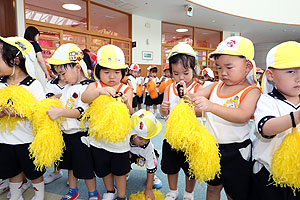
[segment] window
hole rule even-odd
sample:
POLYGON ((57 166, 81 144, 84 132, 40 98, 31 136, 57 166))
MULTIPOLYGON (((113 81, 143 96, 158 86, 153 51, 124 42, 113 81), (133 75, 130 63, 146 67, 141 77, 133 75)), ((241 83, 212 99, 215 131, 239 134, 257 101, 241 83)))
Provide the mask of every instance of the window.
POLYGON ((166 23, 162 23, 162 43, 164 44, 171 45, 175 45, 180 42, 183 42, 193 45, 193 27, 189 27, 181 25, 172 24, 166 23))

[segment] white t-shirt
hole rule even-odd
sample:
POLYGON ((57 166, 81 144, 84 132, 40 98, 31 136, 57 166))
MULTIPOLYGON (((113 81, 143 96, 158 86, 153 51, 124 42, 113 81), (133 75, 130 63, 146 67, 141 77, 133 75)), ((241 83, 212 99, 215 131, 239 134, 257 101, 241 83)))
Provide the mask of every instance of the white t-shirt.
MULTIPOLYGON (((1 133, 0 134, 0 143, 5 144, 16 145, 21 144, 30 143, 33 141, 33 137, 32 128, 28 120, 25 120, 25 122, 18 122, 18 124, 15 129, 8 133, 7 132, 1 133)), ((19 85, 23 87, 29 91, 35 98, 37 101, 41 100, 45 98, 45 93, 43 87, 39 81, 30 77, 31 76, 27 76, 24 80, 19 83, 19 85)), ((0 89, 8 86, 7 81, 7 77, 0 77, 0 89)))
POLYGON ((204 88, 212 84, 214 84, 214 82, 212 81, 205 81, 203 85, 204 88))
POLYGON ((133 93, 136 93, 137 84, 137 80, 133 75, 129 75, 128 78, 131 82, 133 89, 133 93))
POLYGON ((271 166, 271 161, 274 154, 282 142, 285 136, 293 130, 290 128, 283 132, 272 137, 264 136, 262 134, 262 128, 265 122, 273 117, 278 117, 286 115, 290 113, 290 112, 294 112, 300 109, 300 104, 294 105, 290 102, 275 88, 270 94, 262 94, 257 104, 256 110, 254 114, 254 118, 257 132, 256 138, 253 143, 253 158, 257 161, 254 165, 253 172, 256 173, 261 169, 262 165, 270 172, 271 166))
POLYGON ((45 91, 46 95, 47 98, 55 95, 61 94, 63 93, 63 89, 66 87, 64 86, 59 85, 59 80, 60 79, 56 78, 55 79, 48 81, 45 87, 45 91))
MULTIPOLYGON (((69 109, 77 109, 79 110, 81 114, 88 108, 88 104, 82 102, 81 100, 81 96, 89 84, 94 81, 89 80, 85 80, 73 85, 66 85, 61 97, 60 98, 64 108, 69 109)), ((87 129, 85 128, 80 127, 80 120, 75 118, 64 118, 64 119, 61 125, 61 129, 64 133, 69 134, 73 134, 81 131, 85 131, 87 129)))
MULTIPOLYGON (((101 148, 106 150, 110 152, 118 153, 122 153, 130 151, 129 138, 117 143, 110 143, 112 142, 106 143, 106 140, 100 141, 96 141, 94 137, 90 137, 90 145, 91 145, 97 148, 101 148)), ((117 91, 115 92, 122 92, 124 95, 130 88, 131 87, 123 83, 120 83, 120 86, 119 86, 117 91)), ((100 81, 101 82, 96 82, 96 86, 97 88, 102 87, 104 87, 103 83, 100 81)), ((99 120, 101 120, 100 118, 99 120)))

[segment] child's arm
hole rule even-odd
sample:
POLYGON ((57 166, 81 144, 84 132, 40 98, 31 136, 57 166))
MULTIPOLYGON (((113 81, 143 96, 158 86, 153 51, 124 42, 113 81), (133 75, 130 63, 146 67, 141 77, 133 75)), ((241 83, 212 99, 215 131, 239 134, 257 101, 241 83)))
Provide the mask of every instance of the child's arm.
POLYGON ((78 109, 71 109, 59 108, 55 108, 51 107, 47 112, 47 113, 52 121, 53 120, 54 120, 60 117, 71 118, 79 118, 81 114, 78 109))
POLYGON ((131 87, 122 97, 123 100, 127 107, 130 112, 131 115, 134 111, 132 107, 133 91, 131 87))
POLYGON ((151 200, 155 200, 155 197, 153 191, 152 192, 154 177, 155 173, 147 173, 147 182, 146 187, 144 192, 145 196, 145 200, 148 200, 149 197, 151 200))
POLYGON ((94 100, 100 95, 105 95, 114 96, 116 94, 116 90, 114 88, 110 87, 101 87, 97 88, 96 86, 96 82, 89 84, 85 91, 83 93, 81 97, 81 101, 85 103, 90 103, 94 100))
POLYGON ((163 116, 167 116, 169 112, 170 108, 170 103, 168 99, 168 91, 170 86, 171 85, 167 86, 164 92, 163 101, 160 107, 160 114, 163 116))
POLYGON ((225 120, 235 123, 244 123, 248 121, 254 113, 256 105, 261 93, 259 89, 255 87, 255 89, 250 90, 245 96, 238 108, 229 108, 209 101, 206 97, 202 96, 197 96, 194 100, 195 103, 198 108, 203 111, 210 112, 224 119, 225 120))

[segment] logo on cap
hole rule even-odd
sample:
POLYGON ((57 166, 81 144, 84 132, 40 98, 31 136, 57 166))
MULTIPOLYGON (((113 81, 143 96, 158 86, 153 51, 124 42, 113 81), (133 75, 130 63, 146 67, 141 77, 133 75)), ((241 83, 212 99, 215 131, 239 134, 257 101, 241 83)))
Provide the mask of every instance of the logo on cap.
POLYGON ((143 126, 144 126, 143 122, 140 122, 139 126, 140 130, 143 130, 143 126))
POLYGON ((69 60, 72 61, 78 61, 76 60, 80 61, 81 60, 83 56, 81 52, 77 51, 71 51, 69 54, 69 60))
POLYGON ((226 45, 229 47, 233 47, 236 43, 236 41, 235 40, 232 40, 228 41, 226 45))
POLYGON ((23 43, 19 41, 16 41, 15 44, 17 44, 22 50, 23 51, 27 50, 26 49, 26 45, 23 43))

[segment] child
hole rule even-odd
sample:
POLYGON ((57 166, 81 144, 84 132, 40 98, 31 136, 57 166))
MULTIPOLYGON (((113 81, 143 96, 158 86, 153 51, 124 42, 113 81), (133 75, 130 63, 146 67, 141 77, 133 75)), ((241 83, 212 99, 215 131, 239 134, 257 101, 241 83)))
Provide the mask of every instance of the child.
MULTIPOLYGON (((1 162, 6 164, 0 164, 0 178, 5 179, 9 178, 9 186, 11 194, 11 200, 22 200, 22 191, 23 181, 25 177, 31 180, 35 191, 35 195, 32 199, 39 200, 44 200, 44 188, 43 175, 44 171, 39 171, 35 170, 36 166, 33 164, 33 160, 29 156, 29 151, 28 149, 33 140, 32 127, 27 119, 25 123, 19 122, 15 129, 8 133, 4 132, 0 133, 0 152, 1 162)), ((23 87, 26 89, 38 100, 45 98, 45 94, 42 85, 37 80, 33 78, 35 75, 35 71, 33 62, 36 56, 32 45, 28 41, 23 38, 17 37, 4 38, 0 37, 0 89, 12 85, 18 85, 23 87)), ((8 115, 16 115, 10 109, 1 109, 0 116, 1 117, 8 115)))
MULTIPOLYGON (((64 87, 65 89, 66 84, 64 80, 61 80, 58 75, 56 78, 48 82, 45 87, 46 97, 46 98, 53 97, 57 98, 59 99, 62 95, 64 87)), ((55 164, 53 172, 47 176, 44 180, 44 184, 48 184, 62 177, 63 175, 63 173, 61 169, 57 168, 56 164, 55 164)), ((55 75, 55 71, 53 68, 52 71, 55 75)))
MULTIPOLYGON (((137 77, 136 75, 137 85, 141 84, 139 85, 143 86, 144 85, 144 81, 145 77, 142 77, 141 74, 141 70, 137 71, 137 77)), ((143 93, 142 96, 138 97, 140 96, 137 96, 137 103, 138 109, 139 111, 142 107, 143 99, 143 93)))
MULTIPOLYGON (((160 112, 162 116, 167 116, 172 110, 179 102, 180 98, 176 89, 178 84, 183 85, 183 95, 188 95, 192 97, 197 92, 201 89, 200 84, 196 83, 193 78, 196 74, 196 56, 194 51, 192 47, 188 44, 180 43, 173 47, 169 55, 168 59, 169 61, 170 71, 175 82, 174 82, 166 88, 164 93, 163 102, 160 108, 160 112)), ((194 175, 189 173, 189 165, 186 161, 186 157, 182 151, 175 151, 165 139, 163 142, 161 168, 164 173, 168 175, 168 179, 170 191, 166 195, 165 200, 174 200, 178 198, 177 181, 178 183, 178 174, 181 167, 185 173, 186 179, 185 177, 186 184, 185 191, 182 199, 190 200, 194 200, 194 188, 196 181, 193 176, 194 175)))
MULTIPOLYGON (((128 174, 130 170, 129 152, 130 148, 128 138, 118 143, 114 143, 103 141, 97 141, 91 136, 90 141, 91 149, 94 160, 94 169, 97 176, 102 178, 107 191, 103 196, 103 200, 112 200, 116 198, 119 200, 126 200, 126 174, 128 174), (114 187, 114 178, 116 184, 117 192, 114 187)), ((105 95, 114 96, 118 93, 122 93, 122 99, 131 113, 133 112, 131 107, 132 103, 133 92, 131 87, 125 84, 120 82, 125 75, 126 68, 125 65, 125 60, 123 51, 118 47, 114 45, 105 45, 98 50, 97 55, 97 63, 95 70, 95 78, 101 81, 90 84, 82 96, 82 102, 90 103, 100 95, 105 95)))
POLYGON ((250 119, 254 112, 257 101, 260 95, 260 89, 256 86, 255 75, 254 50, 253 43, 248 39, 238 36, 228 38, 220 43, 215 51, 210 54, 215 60, 221 82, 210 85, 202 90, 194 100, 199 109, 206 112, 207 128, 210 133, 213 134, 219 144, 219 148, 221 156, 221 172, 220 177, 208 182, 207 195, 208 200, 220 199, 220 192, 223 186, 229 199, 237 199, 241 200, 248 199, 249 193, 251 170, 251 145, 250 136, 251 124, 250 119))
MULTIPOLYGON (((153 65, 152 65, 147 68, 148 73, 148 77, 146 77, 144 83, 146 96, 145 98, 146 110, 149 111, 151 106, 153 105, 153 113, 156 114, 157 110, 158 101, 158 97, 153 99, 150 96, 149 92, 147 88, 147 84, 150 80, 154 81, 154 82, 158 87, 159 80, 156 76, 157 74, 157 70, 158 70, 157 66, 153 65)), ((157 88, 156 89, 157 91, 157 88)))
POLYGON ((93 170, 93 163, 90 150, 81 140, 82 137, 87 136, 87 132, 85 128, 80 128, 80 119, 81 115, 88 106, 88 105, 81 101, 81 96, 85 89, 92 82, 86 78, 88 78, 87 72, 87 68, 83 60, 83 55, 79 47, 70 43, 62 45, 56 50, 51 58, 47 60, 51 67, 60 78, 67 84, 60 99, 62 101, 64 108, 50 108, 47 112, 49 116, 52 120, 62 117, 66 118, 61 125, 61 128, 66 148, 63 153, 62 160, 57 167, 60 169, 68 169, 69 190, 67 194, 61 198, 61 200, 76 199, 79 195, 78 189, 77 187, 78 179, 84 179, 88 189, 89 200, 99 200, 99 195, 96 189, 96 181, 93 170))
POLYGON ((256 127, 258 131, 257 137, 254 143, 253 156, 254 160, 253 173, 253 199, 261 200, 265 199, 280 200, 293 200, 300 199, 300 191, 296 191, 294 196, 293 191, 288 187, 284 188, 274 185, 274 181, 270 179, 271 165, 272 158, 277 149, 286 135, 291 132, 291 128, 300 123, 300 101, 299 97, 300 91, 300 44, 293 41, 288 41, 280 44, 274 47, 268 52, 266 61, 267 69, 264 75, 262 86, 264 94, 259 99, 256 110, 254 114, 256 127))
POLYGON ((208 86, 209 85, 213 84, 214 82, 214 74, 213 72, 210 68, 206 67, 208 68, 204 68, 202 71, 202 76, 204 77, 204 81, 203 86, 204 88, 208 86))
MULTIPOLYGON (((169 64, 168 64, 166 65, 165 65, 163 69, 164 73, 164 74, 160 79, 159 83, 162 84, 163 82, 167 83, 171 82, 168 80, 172 80, 170 71, 169 64)), ((161 104, 163 100, 164 92, 160 94, 159 95, 158 100, 159 104, 161 104)), ((160 86, 161 88, 161 85, 160 86)))
POLYGON ((131 72, 128 76, 128 80, 127 80, 129 87, 130 85, 133 89, 134 96, 133 94, 133 96, 132 107, 135 113, 138 101, 137 100, 138 96, 136 95, 137 81, 137 77, 139 73, 140 70, 141 72, 141 69, 138 64, 132 63, 132 64, 129 69, 130 69, 130 73, 131 72))
POLYGON ((145 191, 145 199, 149 199, 154 200, 154 195, 151 187, 157 188, 162 188, 162 183, 159 178, 155 174, 157 169, 158 161, 158 152, 155 150, 153 145, 150 140, 152 138, 159 134, 162 129, 162 125, 155 117, 150 111, 140 110, 132 115, 131 119, 132 135, 130 139, 130 157, 131 163, 134 163, 141 167, 146 166, 147 172, 147 183, 145 191))

